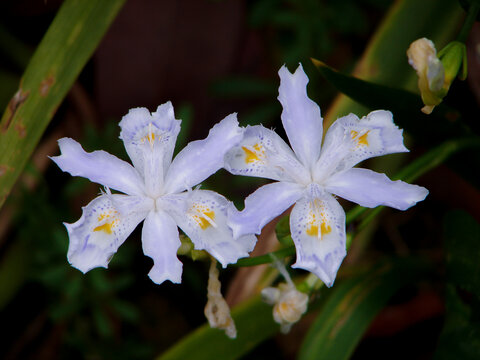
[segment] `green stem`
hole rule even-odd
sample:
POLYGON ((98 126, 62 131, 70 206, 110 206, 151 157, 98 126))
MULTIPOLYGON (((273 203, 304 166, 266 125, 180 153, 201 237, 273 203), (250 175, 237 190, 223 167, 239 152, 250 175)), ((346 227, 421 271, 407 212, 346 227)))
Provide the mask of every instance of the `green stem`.
POLYGON ((461 29, 457 38, 457 40, 463 43, 465 43, 473 25, 476 20, 478 14, 480 9, 480 5, 476 1, 472 1, 466 17, 461 29))

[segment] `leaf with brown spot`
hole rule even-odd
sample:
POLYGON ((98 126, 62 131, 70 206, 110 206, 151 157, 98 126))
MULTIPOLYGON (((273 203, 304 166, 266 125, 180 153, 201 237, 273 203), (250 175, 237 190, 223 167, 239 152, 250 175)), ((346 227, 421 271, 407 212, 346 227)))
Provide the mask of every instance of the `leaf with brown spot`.
POLYGON ((6 132, 8 129, 16 112, 19 108, 21 104, 25 102, 29 95, 30 91, 26 91, 24 92, 21 87, 15 94, 10 101, 7 107, 7 111, 10 113, 4 122, 0 127, 0 128, 2 132, 6 132))
POLYGON ((42 97, 46 97, 48 94, 50 89, 53 85, 55 82, 55 78, 53 74, 49 74, 48 77, 41 81, 39 89, 40 94, 42 97))
POLYGON ((19 137, 22 138, 24 138, 26 135, 26 128, 24 124, 19 120, 19 122, 15 124, 15 126, 14 127, 17 132, 19 137))

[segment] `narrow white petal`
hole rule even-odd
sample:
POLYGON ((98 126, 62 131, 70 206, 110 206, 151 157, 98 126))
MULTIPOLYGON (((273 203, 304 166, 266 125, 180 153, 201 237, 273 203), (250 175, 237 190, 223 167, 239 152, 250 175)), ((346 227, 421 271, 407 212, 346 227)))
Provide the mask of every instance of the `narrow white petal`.
POLYGON ((369 158, 388 154, 408 151, 403 144, 403 138, 402 131, 394 124, 392 115, 389 111, 379 110, 371 113, 361 119, 353 114, 343 117, 335 121, 327 132, 319 161, 316 165, 314 172, 314 177, 316 181, 321 182, 333 174, 339 172, 349 169, 358 163, 369 158))
POLYGON ((282 105, 283 111, 281 116, 282 122, 292 147, 300 160, 310 170, 318 159, 320 152, 323 129, 323 122, 318 105, 308 97, 306 89, 308 78, 300 64, 294 74, 291 74, 285 66, 280 69, 279 74, 281 80, 279 90, 279 94, 278 98, 282 105))
POLYGON ((345 214, 344 211, 337 201, 330 194, 325 194, 320 198, 310 198, 304 197, 297 202, 292 211, 290 217, 290 226, 292 238, 295 244, 297 255, 296 263, 291 267, 304 269, 313 273, 317 276, 330 288, 333 284, 338 270, 346 254, 345 214))
POLYGON ((259 234, 264 226, 273 219, 282 213, 298 200, 302 195, 304 188, 296 183, 282 182, 275 182, 275 183, 264 185, 248 196, 245 200, 245 208, 240 212, 233 208, 229 213, 229 225, 232 229, 235 237, 241 236, 245 234, 259 234))
POLYGON ((228 264, 236 262, 239 258, 248 256, 248 253, 253 250, 257 238, 251 234, 242 236, 235 241, 231 230, 227 224, 227 213, 229 208, 233 206, 226 198, 212 191, 202 190, 195 190, 180 194, 170 195, 164 198, 159 206, 163 207, 175 220, 178 225, 192 241, 196 249, 205 250, 217 259, 224 267, 228 264))
POLYGON ((225 157, 225 167, 231 174, 267 178, 281 181, 308 182, 310 177, 308 172, 302 164, 297 160, 296 156, 282 138, 273 131, 259 125, 246 128, 242 141, 228 152, 225 157))
POLYGON ((153 259, 154 265, 151 269, 148 275, 153 282, 160 284, 169 279, 173 283, 180 283, 182 274, 182 264, 177 257, 177 251, 181 244, 179 237, 177 226, 175 222, 170 215, 162 211, 153 211, 148 214, 145 220, 142 231, 142 245, 144 254, 153 259))
POLYGON ((236 114, 230 114, 211 129, 207 138, 191 142, 182 150, 178 154, 173 161, 166 177, 165 188, 166 193, 173 193, 186 190, 198 184, 223 167, 224 163, 224 156, 227 151, 241 140, 244 131, 238 125, 236 114))
POLYGON ((353 168, 337 174, 330 178, 325 185, 327 191, 365 207, 375 207, 381 205, 392 207, 401 210, 405 210, 414 205, 418 202, 424 200, 428 193, 427 189, 423 187, 406 183, 400 180, 394 181, 390 180, 385 174, 378 173, 367 169, 353 168))
POLYGON ((76 267, 84 273, 96 267, 107 267, 108 263, 119 247, 140 222, 145 218, 147 212, 142 210, 146 207, 141 198, 135 196, 115 195, 102 195, 90 202, 83 210, 82 216, 76 223, 70 224, 65 223, 69 236, 69 245, 67 257, 72 266, 76 267), (127 213, 120 212, 113 204, 118 201, 124 204, 130 203, 130 211, 127 213))
POLYGON ((121 131, 120 137, 124 142, 125 147, 135 167, 142 176, 144 180, 149 195, 154 196, 158 196, 161 192, 163 186, 164 178, 171 161, 177 136, 180 130, 180 125, 181 121, 175 119, 172 103, 168 102, 157 107, 157 111, 151 114, 146 108, 139 108, 131 109, 128 114, 123 117, 120 123, 121 131))

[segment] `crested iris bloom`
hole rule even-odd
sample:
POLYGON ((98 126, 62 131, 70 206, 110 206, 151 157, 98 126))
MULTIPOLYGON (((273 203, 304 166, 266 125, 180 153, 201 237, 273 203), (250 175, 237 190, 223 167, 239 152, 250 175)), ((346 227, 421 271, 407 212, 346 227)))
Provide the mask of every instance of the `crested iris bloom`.
POLYGON ((425 198, 428 192, 425 188, 399 181, 391 181, 386 175, 353 166, 365 159, 386 154, 408 151, 403 144, 402 132, 393 122, 391 113, 383 110, 375 111, 360 119, 352 114, 338 119, 329 129, 322 144, 323 123, 319 107, 307 96, 306 89, 308 79, 301 66, 292 75, 285 66, 278 71, 281 81, 278 98, 283 107, 282 120, 291 148, 273 131, 260 126, 247 127, 242 141, 225 155, 226 169, 235 174, 267 178, 279 181, 261 187, 245 199, 245 209, 240 212, 234 210, 229 213, 229 224, 236 238, 252 233, 259 233, 264 225, 294 204, 290 217, 290 227, 292 238, 296 246, 297 258, 293 267, 305 269, 315 274, 328 286, 332 286, 339 267, 346 253, 345 213, 335 197, 341 197, 365 207, 384 205, 403 210, 407 209, 425 198))
POLYGON ((248 255, 255 243, 254 235, 243 236, 234 241, 230 228, 226 225, 228 208, 233 206, 226 198, 212 191, 191 189, 222 167, 225 153, 242 138, 243 129, 239 128, 235 113, 230 115, 211 129, 207 138, 189 143, 172 161, 173 152, 181 121, 175 119, 172 104, 168 102, 160 106, 152 115, 146 108, 131 109, 120 123, 121 130, 120 137, 134 166, 103 151, 85 152, 79 143, 67 137, 59 140, 61 155, 51 158, 59 167, 73 176, 81 176, 106 187, 106 193, 100 195, 83 208, 83 214, 76 223, 66 225, 70 242, 67 256, 70 264, 85 273, 95 267, 107 267, 109 260, 129 235, 141 221, 145 220, 142 231, 143 252, 154 260, 154 264, 148 276, 158 285, 167 279, 176 284, 181 282, 182 265, 176 254, 180 244, 177 225, 189 236, 197 249, 205 249, 224 266, 248 255), (112 194, 108 188, 117 190, 125 194, 112 194))

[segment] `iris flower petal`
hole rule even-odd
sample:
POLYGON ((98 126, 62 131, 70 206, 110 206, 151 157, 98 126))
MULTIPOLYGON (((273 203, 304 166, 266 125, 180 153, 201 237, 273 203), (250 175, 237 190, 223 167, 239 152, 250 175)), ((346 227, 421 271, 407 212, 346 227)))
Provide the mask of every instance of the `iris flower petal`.
POLYGON ((87 178, 91 181, 122 192, 132 195, 141 195, 145 191, 142 180, 135 168, 128 163, 104 151, 96 151, 89 153, 85 152, 79 143, 70 138, 63 138, 58 141, 61 152, 60 156, 50 157, 62 170, 69 173, 73 176, 79 176, 87 178))
POLYGON ((109 260, 129 235, 135 228, 146 216, 147 212, 136 209, 142 209, 142 205, 138 204, 138 197, 122 195, 101 195, 89 203, 83 210, 81 218, 76 222, 72 224, 65 223, 70 239, 67 257, 71 265, 85 273, 90 270, 97 267, 103 267, 107 268, 109 260), (131 201, 130 213, 122 213, 113 205, 116 201, 124 203, 131 201))
POLYGON ((180 125, 181 121, 175 119, 172 103, 168 102, 157 107, 157 111, 151 114, 146 108, 139 108, 131 109, 128 114, 123 117, 120 123, 121 130, 120 137, 123 141, 128 154, 132 161, 135 167, 142 176, 147 190, 151 196, 158 196, 161 192, 163 185, 164 176, 167 171, 171 161, 177 136, 180 130, 180 125))
POLYGON ((243 139, 240 145, 233 147, 225 156, 225 167, 231 174, 266 178, 283 181, 307 181, 309 174, 300 163, 293 152, 283 139, 273 131, 260 126, 250 126, 246 128, 243 139))
POLYGON ((306 86, 309 80, 300 64, 294 74, 291 74, 284 65, 279 71, 280 81, 279 94, 278 99, 282 105, 283 109, 281 116, 282 122, 293 150, 296 154, 301 162, 308 168, 312 168, 320 153, 323 130, 323 122, 318 105, 309 98, 306 91, 306 86))
POLYGON ((385 174, 378 173, 371 170, 359 168, 353 168, 330 177, 325 185, 327 191, 365 207, 375 207, 380 205, 384 205, 401 210, 406 210, 420 201, 424 200, 428 194, 428 190, 423 187, 406 183, 400 180, 394 181, 390 180, 385 174))
POLYGON ((232 229, 233 233, 236 238, 243 235, 252 233, 260 234, 262 227, 287 209, 301 197, 304 190, 302 186, 295 183, 285 182, 277 182, 270 184, 264 185, 248 196, 245 200, 245 207, 243 211, 239 212, 235 210, 229 212, 229 225, 232 229))
POLYGON ((172 162, 166 177, 165 188, 165 193, 173 193, 186 190, 198 184, 223 167, 224 163, 224 155, 228 150, 242 139, 243 129, 239 128, 236 114, 230 114, 211 129, 207 138, 191 142, 182 150, 178 154, 172 162))
POLYGON ((235 240, 231 230, 227 224, 227 213, 229 208, 234 206, 227 199, 215 192, 206 190, 195 190, 188 192, 169 196, 163 201, 163 205, 175 220, 178 225, 192 241, 196 249, 201 250, 205 250, 217 259, 225 268, 227 264, 236 262, 239 258, 248 256, 248 253, 253 250, 257 238, 253 235, 242 236, 235 240), (169 204, 165 203, 169 200, 169 204))
POLYGON ((315 179, 323 180, 335 173, 349 169, 358 163, 369 158, 399 152, 409 152, 403 144, 402 131, 394 124, 392 115, 389 111, 379 110, 370 113, 365 117, 359 119, 356 115, 350 114, 335 121, 327 132, 319 161, 316 165, 314 172, 315 179))
POLYGON ((181 278, 183 265, 177 257, 177 251, 181 244, 179 237, 177 226, 175 222, 170 215, 162 211, 151 211, 146 218, 142 230, 142 245, 144 254, 153 259, 154 265, 151 269, 148 275, 153 282, 160 284, 169 279, 173 283, 181 283, 181 278))
POLYGON ((325 193, 321 198, 312 198, 304 197, 297 202, 292 211, 290 217, 290 226, 292 238, 295 244, 297 255, 296 263, 291 267, 304 269, 313 273, 317 276, 329 287, 333 285, 338 269, 346 254, 345 214, 339 203, 330 195, 325 193))

